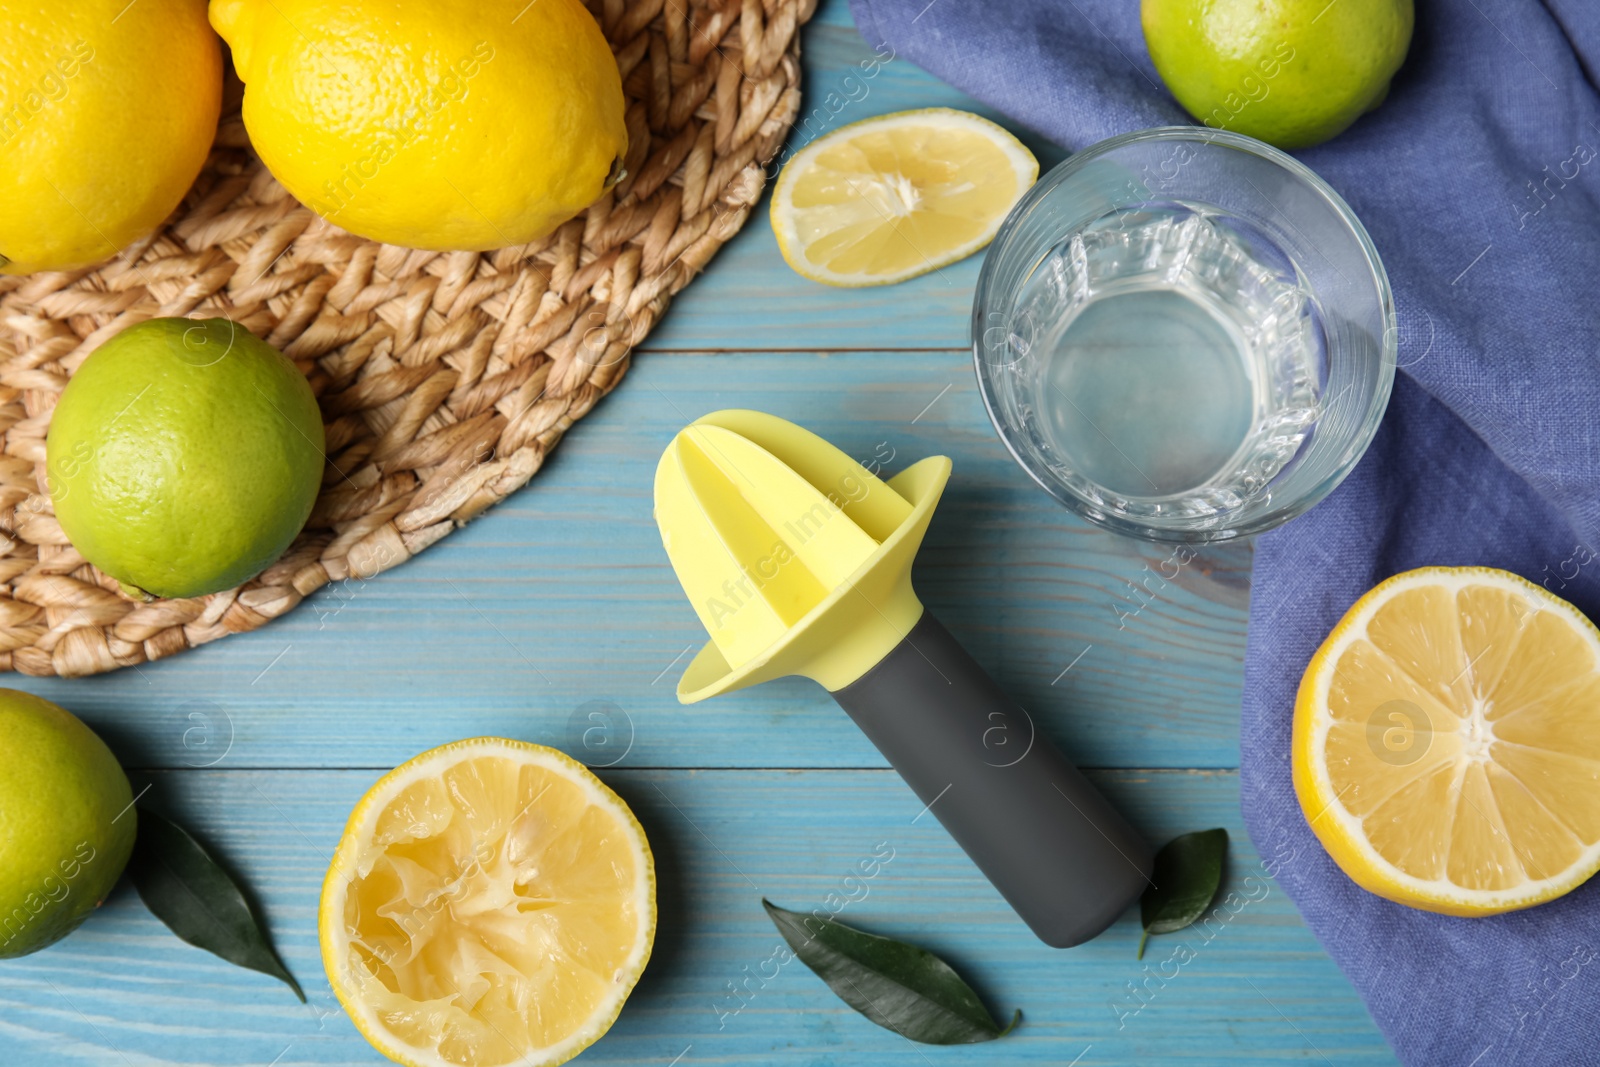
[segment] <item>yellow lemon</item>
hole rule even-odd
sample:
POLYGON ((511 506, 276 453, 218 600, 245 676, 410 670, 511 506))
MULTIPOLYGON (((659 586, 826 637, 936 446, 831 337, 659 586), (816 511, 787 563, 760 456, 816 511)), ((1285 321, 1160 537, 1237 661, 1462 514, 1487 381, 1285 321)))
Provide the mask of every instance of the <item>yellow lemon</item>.
POLYGON ((1426 568, 1399 574, 1371 590, 1350 609, 1314 656, 1299 688, 1293 728, 1292 780, 1306 818, 1332 857, 1354 881, 1380 896, 1418 908, 1460 916, 1483 916, 1536 905, 1566 893, 1600 870, 1600 633, 1574 606, 1514 575, 1490 568, 1426 568))
POLYGON ((200 0, 77 0, 69 4, 41 4, 33 0, 0 0, 0 38, 6 43, 0 59, 0 272, 16 274, 86 266, 110 257, 153 230, 177 207, 204 163, 215 135, 221 100, 221 49, 200 0))
POLYGON ((254 147, 274 176, 298 199, 346 230, 374 240, 434 250, 485 250, 535 241, 591 204, 620 177, 627 143, 621 82, 616 62, 595 20, 578 0, 448 0, 422 5, 395 0, 211 0, 210 21, 232 48, 235 67, 246 85, 242 116, 254 147))
POLYGON ((385 1056, 412 1067, 553 1067, 580 1053, 608 1030, 648 962, 656 924, 654 857, 642 829, 628 807, 582 764, 549 747, 498 738, 479 738, 446 745, 420 755, 381 778, 353 809, 325 880, 318 919, 322 956, 331 985, 360 1032, 385 1056))
POLYGON ((843 287, 882 285, 905 280, 960 260, 989 244, 1009 211, 1038 177, 1038 161, 1005 129, 977 115, 946 108, 928 108, 869 118, 817 138, 794 155, 782 170, 773 195, 770 218, 781 253, 792 269, 812 280, 843 287))
POLYGON ((1142 0, 1141 15, 1144 35, 1153 64, 1179 103, 1201 123, 1255 137, 1285 149, 1306 148, 1339 134, 1364 113, 1381 103, 1408 50, 1414 22, 1413 0, 1142 0))

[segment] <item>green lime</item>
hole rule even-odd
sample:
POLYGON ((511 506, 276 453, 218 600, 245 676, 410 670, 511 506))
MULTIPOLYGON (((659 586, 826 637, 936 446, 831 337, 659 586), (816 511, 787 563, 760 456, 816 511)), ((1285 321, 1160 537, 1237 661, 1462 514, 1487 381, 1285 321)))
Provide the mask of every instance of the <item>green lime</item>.
POLYGON ((7 753, 5 771, 0 776, 0 958, 20 957, 49 945, 73 930, 103 901, 117 881, 133 849, 137 821, 130 785, 118 762, 101 739, 75 716, 47 700, 16 690, 0 689, 0 751, 7 753))
POLYGON ((1391 79, 1405 58, 1413 27, 1413 0, 1142 0, 1142 25, 1151 60, 1181 106, 1203 124, 1252 136, 1284 149, 1306 148, 1335 136, 1385 99, 1391 79))
POLYGON ((48 475, 55 513, 69 540, 88 561, 126 586, 164 597, 189 597, 231 588, 253 577, 279 557, 306 522, 317 495, 324 465, 322 420, 305 377, 280 353, 232 321, 166 318, 147 321, 123 331, 94 351, 67 385, 53 415, 47 442, 48 475))

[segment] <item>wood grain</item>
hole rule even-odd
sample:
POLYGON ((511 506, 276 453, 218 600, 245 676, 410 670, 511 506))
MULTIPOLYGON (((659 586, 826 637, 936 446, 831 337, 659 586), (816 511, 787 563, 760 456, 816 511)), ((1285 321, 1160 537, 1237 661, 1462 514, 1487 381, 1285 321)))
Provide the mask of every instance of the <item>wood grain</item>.
MULTIPOLYGON (((34 1065, 381 1064, 333 1001, 316 956, 314 910, 327 859, 352 804, 381 771, 437 743, 490 732, 559 745, 591 763, 639 811, 660 863, 662 922, 655 958, 615 1029, 578 1062, 670 1065, 1061 1064, 1091 1065, 1394 1064, 1359 1000, 1270 879, 1239 823, 1237 721, 1250 559, 1247 546, 1210 551, 1174 572, 1165 550, 1094 531, 1046 498, 1015 467, 987 425, 964 346, 976 259, 892 289, 844 291, 809 284, 784 267, 761 211, 674 306, 619 389, 570 435, 535 484, 418 559, 369 583, 333 583, 286 620, 171 660, 94 680, 11 679, 83 714, 152 789, 147 799, 193 825, 255 890, 288 963, 312 997, 306 1008, 270 979, 233 968, 170 937, 125 888, 72 937, 36 956, 0 963, 0 1064, 34 1065), (671 695, 685 652, 705 639, 666 563, 649 510, 652 466, 673 431, 700 413, 741 404, 798 419, 860 457, 893 449, 890 470, 937 451, 955 458, 955 476, 915 571, 923 599, 1082 764, 1153 840, 1218 824, 1233 835, 1226 891, 1252 898, 1213 933, 1160 937, 1139 964, 1134 912, 1096 942, 1062 953, 1036 943, 826 695, 808 682, 785 680, 685 709, 671 695), (757 988, 778 937, 758 908, 761 893, 791 908, 821 907, 853 864, 886 841, 895 857, 841 918, 929 945, 959 966, 998 1014, 1021 1006, 1026 1022, 1012 1038, 964 1049, 918 1049, 858 1018, 794 963, 757 988), (1165 981, 1159 967, 1184 943, 1197 957, 1165 981)), ((846 0, 826 0, 803 37, 806 95, 797 136, 907 106, 976 106, 899 58, 861 79, 872 53, 852 30, 846 0), (833 92, 845 103, 805 125, 833 92)), ((1030 139, 1046 167, 1062 154, 1030 139)))
MULTIPOLYGON (((1239 823, 1236 776, 1230 772, 1099 772, 1094 777, 1153 839, 1201 826, 1225 825, 1233 838, 1227 888, 1236 893, 1205 929, 1154 938, 1142 963, 1134 958, 1138 935, 1135 911, 1088 945, 1064 952, 1037 943, 892 771, 607 771, 604 775, 641 817, 659 861, 661 924, 653 961, 614 1029, 578 1062, 592 1064, 680 1064, 777 1065, 932 1063, 1095 1065, 1283 1063, 1390 1064, 1390 1055, 1352 992, 1263 870, 1239 823), (1012 1038, 963 1050, 920 1049, 858 1017, 798 963, 764 967, 779 939, 758 904, 762 894, 792 909, 838 908, 841 920, 921 943, 947 957, 1000 1014, 1021 1007, 1025 1022, 1012 1038), (892 857, 873 878, 846 884, 845 873, 874 852, 892 857), (1195 954, 1180 968, 1180 943, 1195 954)), ((308 1007, 270 978, 237 969, 173 939, 126 889, 80 931, 45 952, 0 966, 0 1046, 7 1064, 163 1067, 180 1064, 368 1065, 381 1063, 340 1010, 323 976, 313 933, 321 877, 348 810, 378 775, 371 771, 213 771, 158 772, 147 800, 184 816, 229 865, 248 874, 288 966, 308 991, 308 1007)))
MULTIPOLYGON (((770 225, 761 225, 770 197, 757 207, 750 223, 718 253, 716 265, 690 290, 696 299, 680 301, 640 347, 640 351, 726 349, 914 349, 966 347, 973 286, 982 257, 976 257, 893 287, 836 290, 796 279, 778 254, 770 225), (756 315, 729 316, 724 309, 736 306, 760 308, 756 315)), ((1065 157, 1065 151, 1002 117, 997 111, 936 80, 902 57, 876 54, 855 31, 845 2, 824 2, 802 35, 802 62, 804 94, 791 146, 802 144, 819 133, 872 116, 912 108, 940 106, 970 110, 1009 126, 1038 157, 1042 172, 1065 157)))
MULTIPOLYGON (((0 276, 0 530, 0 607, 6 608, 0 668, 35 676, 80 677, 153 662, 278 619, 327 584, 367 580, 410 559, 528 482, 565 433, 625 376, 633 346, 753 211, 799 107, 799 27, 813 14, 816 0, 775 0, 731 9, 719 0, 629 4, 588 0, 621 71, 628 135, 616 182, 578 216, 528 243, 489 252, 413 250, 359 238, 316 214, 328 206, 296 201, 262 164, 237 113, 225 113, 208 160, 175 215, 156 233, 92 270, 0 276), (47 471, 46 430, 68 380, 109 337, 163 315, 229 319, 281 350, 306 375, 326 428, 324 484, 299 534, 274 563, 240 585, 201 596, 134 599, 74 549, 54 511, 83 455, 47 471)), ((485 25, 489 58, 498 31, 485 25)))
POLYGON ((954 456, 955 473, 914 572, 925 602, 1082 763, 1093 766, 1229 767, 1237 765, 1237 714, 1249 551, 1236 547, 1208 551, 1184 567, 1163 566, 1171 550, 1104 534, 1078 520, 1032 485, 991 432, 965 353, 777 354, 650 355, 555 456, 532 491, 522 493, 422 556, 371 581, 335 583, 269 627, 106 679, 7 679, 75 709, 136 766, 181 767, 208 764, 234 739, 227 766, 391 766, 434 744, 477 733, 534 730, 578 744, 588 721, 577 709, 596 699, 621 707, 634 727, 628 766, 883 766, 883 761, 817 685, 789 679, 685 708, 673 696, 677 675, 705 637, 667 562, 650 511, 656 457, 681 425, 716 407, 747 406, 794 418, 860 458, 893 453, 889 470, 940 451, 954 456))

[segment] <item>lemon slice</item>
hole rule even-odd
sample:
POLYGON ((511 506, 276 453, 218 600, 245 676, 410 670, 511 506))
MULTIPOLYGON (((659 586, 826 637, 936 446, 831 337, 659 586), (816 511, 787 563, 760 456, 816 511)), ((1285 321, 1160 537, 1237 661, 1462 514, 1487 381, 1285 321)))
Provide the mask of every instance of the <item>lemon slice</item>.
POLYGON ((656 923, 654 862, 643 831, 628 807, 584 766, 554 749, 506 739, 478 738, 434 748, 393 770, 372 787, 352 812, 325 881, 319 912, 320 947, 330 983, 357 1028, 384 1056, 412 1067, 544 1067, 563 1063, 597 1040, 613 1022, 648 961, 656 923))
POLYGON ((1489 568, 1425 568, 1397 575, 1370 591, 1350 609, 1312 659, 1298 692, 1293 731, 1293 781, 1304 815, 1334 860, 1354 881, 1376 894, 1414 907, 1461 916, 1482 916, 1535 905, 1567 893, 1600 869, 1600 633, 1574 606, 1514 575, 1489 568))
POLYGON ((994 123, 970 113, 944 108, 929 108, 880 116, 845 126, 806 145, 783 167, 772 198, 771 219, 781 254, 794 270, 812 280, 836 286, 861 287, 898 282, 953 263, 988 245, 1005 216, 1038 177, 1038 161, 1013 135, 994 123))

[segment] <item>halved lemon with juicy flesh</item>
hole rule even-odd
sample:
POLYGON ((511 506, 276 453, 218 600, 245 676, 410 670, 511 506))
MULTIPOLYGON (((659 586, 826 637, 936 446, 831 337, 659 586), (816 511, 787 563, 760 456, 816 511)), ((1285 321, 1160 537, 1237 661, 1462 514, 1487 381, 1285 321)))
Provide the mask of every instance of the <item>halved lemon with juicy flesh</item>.
POLYGON ((1461 916, 1488 915, 1539 904, 1566 893, 1600 870, 1600 633, 1576 608, 1545 590, 1507 572, 1485 568, 1426 568, 1399 574, 1371 590, 1351 608, 1312 659, 1299 689, 1293 731, 1293 781, 1306 818, 1334 860, 1354 881, 1378 895, 1414 907, 1461 916))
POLYGON ((413 1067, 550 1067, 576 1055, 609 1029, 648 961, 656 923, 654 862, 642 829, 627 806, 582 764, 551 748, 499 738, 478 738, 434 748, 388 773, 362 798, 350 818, 325 881, 319 914, 322 955, 330 983, 357 1028, 384 1056, 413 1067))
POLYGON ((991 241, 1005 216, 1038 177, 1038 161, 1011 133, 978 115, 946 108, 928 108, 869 118, 824 135, 804 147, 782 168, 769 212, 780 250, 791 267, 807 278, 832 285, 852 287, 892 284, 944 266, 978 251, 991 241))

